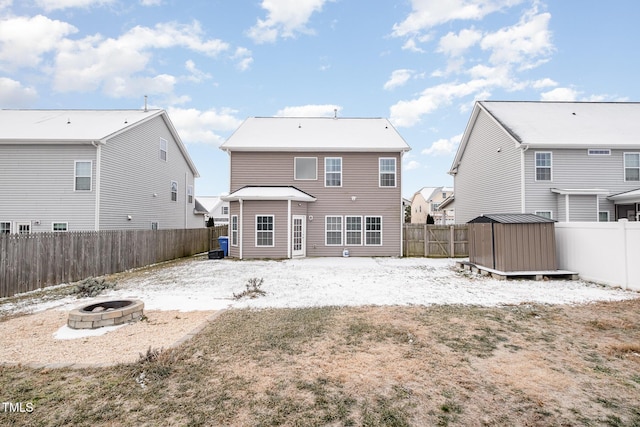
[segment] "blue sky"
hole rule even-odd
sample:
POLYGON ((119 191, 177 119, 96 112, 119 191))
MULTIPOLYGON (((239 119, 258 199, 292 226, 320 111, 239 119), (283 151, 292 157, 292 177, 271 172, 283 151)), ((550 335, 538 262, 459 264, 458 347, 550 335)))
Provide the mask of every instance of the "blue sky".
POLYGON ((196 182, 196 196, 215 195, 228 191, 228 157, 218 147, 245 118, 253 116, 333 116, 335 108, 342 117, 388 117, 413 150, 403 160, 403 195, 409 197, 423 186, 453 186, 453 180, 447 173, 475 100, 638 101, 639 37, 640 2, 633 0, 565 0, 561 1, 505 0, 256 0, 0 0, 0 108, 85 109, 142 109, 147 94, 149 107, 166 109, 202 175, 196 182))

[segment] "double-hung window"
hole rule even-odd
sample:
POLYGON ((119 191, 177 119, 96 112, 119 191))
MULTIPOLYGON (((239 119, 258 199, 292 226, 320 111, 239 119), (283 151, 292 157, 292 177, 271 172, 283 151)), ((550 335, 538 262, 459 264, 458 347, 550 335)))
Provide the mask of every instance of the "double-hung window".
POLYGON ((552 181, 552 152, 535 152, 535 181, 552 181))
POLYGON ((382 217, 378 216, 372 216, 368 217, 365 217, 365 245, 372 245, 377 246, 382 245, 382 217))
POLYGON ((160 159, 164 161, 167 161, 168 153, 168 143, 166 139, 162 138, 160 138, 160 159))
POLYGON ((294 180, 317 180, 317 157, 294 157, 294 180))
POLYGON ((274 215, 256 215, 256 246, 274 246, 274 215))
POLYGON ((231 245, 233 246, 237 246, 238 244, 238 215, 232 215, 231 220, 231 245))
POLYGON ((177 201, 178 186, 178 182, 176 181, 171 181, 170 191, 171 190, 170 200, 175 202, 176 201, 177 201))
POLYGON ((0 234, 10 234, 11 232, 11 222, 0 222, 0 234))
POLYGON ((640 153, 624 153, 624 167, 625 181, 640 181, 640 153))
POLYGON ((379 187, 396 187, 396 158, 379 158, 379 187))
POLYGON ((342 216, 325 216, 325 244, 328 246, 342 246, 342 216))
POLYGON ((346 238, 346 245, 362 245, 362 216, 345 216, 346 238))
POLYGON ((325 187, 342 187, 342 158, 336 157, 326 157, 325 160, 325 187))
POLYGON ((193 202, 193 187, 194 186, 190 185, 187 188, 187 202, 188 204, 192 204, 193 202))
POLYGON ((75 191, 91 191, 92 183, 92 161, 75 161, 74 170, 74 185, 75 191))

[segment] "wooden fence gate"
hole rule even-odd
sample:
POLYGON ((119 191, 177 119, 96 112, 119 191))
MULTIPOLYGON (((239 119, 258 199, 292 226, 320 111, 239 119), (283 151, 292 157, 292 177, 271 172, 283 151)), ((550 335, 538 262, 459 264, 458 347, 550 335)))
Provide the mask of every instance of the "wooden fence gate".
POLYGON ((404 224, 403 230, 404 246, 404 256, 411 257, 467 257, 469 254, 468 241, 468 228, 467 224, 453 225, 404 224))

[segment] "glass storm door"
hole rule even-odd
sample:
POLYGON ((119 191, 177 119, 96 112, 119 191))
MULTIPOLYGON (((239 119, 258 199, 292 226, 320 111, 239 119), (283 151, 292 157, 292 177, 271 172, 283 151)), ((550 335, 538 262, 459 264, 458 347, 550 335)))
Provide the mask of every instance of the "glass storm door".
POLYGON ((304 257, 306 252, 306 244, 305 240, 306 226, 305 216, 297 215, 292 216, 292 257, 304 257))

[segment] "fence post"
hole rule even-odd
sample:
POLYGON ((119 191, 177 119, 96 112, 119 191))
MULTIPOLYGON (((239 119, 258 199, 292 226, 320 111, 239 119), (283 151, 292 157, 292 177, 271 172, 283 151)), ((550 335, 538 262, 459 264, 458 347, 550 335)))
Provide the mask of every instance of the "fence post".
POLYGON ((424 226, 424 255, 426 258, 429 254, 429 239, 428 226, 426 223, 424 226))

